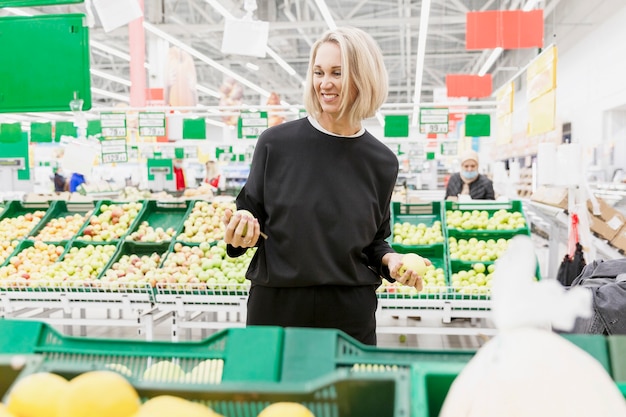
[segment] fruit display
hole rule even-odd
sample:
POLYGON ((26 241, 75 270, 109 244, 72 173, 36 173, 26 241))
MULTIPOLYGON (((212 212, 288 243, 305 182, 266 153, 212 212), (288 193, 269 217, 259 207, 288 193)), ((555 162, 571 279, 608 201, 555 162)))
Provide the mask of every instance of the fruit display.
POLYGON ((35 240, 47 242, 59 242, 72 239, 80 230, 87 218, 91 217, 92 211, 88 211, 87 213, 83 214, 76 213, 56 218, 52 218, 45 225, 34 237, 35 240))
POLYGON ((430 227, 425 223, 421 223, 413 224, 407 221, 395 223, 393 229, 392 241, 396 244, 409 245, 430 245, 444 242, 444 238, 443 234, 441 221, 435 220, 430 227))
POLYGON ((509 240, 504 238, 492 239, 477 239, 475 236, 467 239, 461 238, 457 238, 452 236, 448 238, 448 249, 451 260, 490 262, 494 261, 500 257, 508 247, 509 240))
POLYGON ((222 239, 214 245, 205 242, 198 245, 189 246, 178 241, 174 246, 174 250, 167 256, 161 268, 147 272, 149 282, 155 282, 157 286, 194 290, 198 289, 221 290, 243 290, 248 288, 250 282, 245 280, 245 274, 256 249, 252 248, 242 255, 236 258, 229 257, 226 253, 226 243, 222 239))
POLYGON ((137 254, 124 254, 106 270, 100 281, 101 288, 116 290, 121 289, 143 288, 149 284, 152 288, 156 285, 155 272, 161 263, 164 253, 153 252, 152 254, 139 255, 137 254))
POLYGON ((19 285, 42 280, 47 277, 47 269, 56 262, 66 248, 60 245, 48 244, 41 242, 34 242, 32 246, 24 248, 11 258, 6 266, 0 267, 0 286, 2 286, 2 281, 10 281, 15 284, 19 285))
POLYGON ((446 210, 446 226, 449 228, 464 230, 476 230, 499 231, 522 229, 526 227, 526 222, 522 213, 518 211, 508 211, 504 209, 500 209, 493 212, 491 216, 488 210, 446 210))
POLYGON ((165 229, 161 227, 153 227, 146 221, 142 221, 138 226, 137 230, 126 236, 126 240, 141 242, 159 242, 170 241, 176 236, 176 231, 172 226, 165 229))
POLYGON ((111 203, 113 204, 104 203, 100 205, 98 213, 93 215, 89 220, 89 224, 84 229, 78 239, 88 241, 108 241, 122 238, 128 231, 133 222, 143 207, 143 202, 131 202, 129 203, 111 203))
POLYGON ((110 260, 116 250, 116 246, 109 244, 88 244, 84 246, 73 246, 64 254, 62 260, 58 261, 51 265, 42 272, 42 280, 34 282, 30 285, 51 286, 67 286, 98 285, 96 279, 110 260))
POLYGON ((14 240, 10 241, 4 240, 6 241, 0 241, 0 265, 4 263, 11 255, 15 250, 19 243, 19 241, 18 240, 14 240))
POLYGON ((222 220, 225 208, 229 208, 235 211, 236 207, 234 203, 200 201, 196 201, 188 217, 184 222, 182 232, 178 235, 177 240, 187 242, 213 242, 222 239, 224 234, 224 227, 222 220))
POLYGON ((26 237, 31 231, 42 219, 46 212, 43 210, 37 210, 33 212, 21 214, 15 217, 6 217, 0 221, 0 241, 9 241, 26 237))
POLYGON ((468 295, 485 295, 490 293, 491 289, 492 276, 495 270, 495 264, 490 264, 486 266, 484 263, 477 262, 470 267, 472 268, 460 270, 451 274, 451 279, 452 287, 456 293, 468 295))

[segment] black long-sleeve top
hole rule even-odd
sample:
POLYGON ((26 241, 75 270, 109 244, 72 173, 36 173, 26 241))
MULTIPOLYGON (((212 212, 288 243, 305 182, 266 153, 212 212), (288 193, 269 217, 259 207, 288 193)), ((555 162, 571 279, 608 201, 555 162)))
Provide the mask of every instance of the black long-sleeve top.
MULTIPOLYGON (((247 209, 255 215, 268 239, 260 238, 246 277, 257 284, 274 287, 297 287, 317 285, 380 285, 382 275, 390 280, 388 268, 382 266, 382 256, 393 251, 385 239, 390 235, 390 203, 398 172, 398 159, 391 150, 367 131, 356 137, 339 137, 319 131, 306 117, 267 129, 258 139, 253 156, 249 177, 236 199, 237 207, 247 209)), ((246 249, 229 246, 226 250, 231 257, 241 255, 246 249)))

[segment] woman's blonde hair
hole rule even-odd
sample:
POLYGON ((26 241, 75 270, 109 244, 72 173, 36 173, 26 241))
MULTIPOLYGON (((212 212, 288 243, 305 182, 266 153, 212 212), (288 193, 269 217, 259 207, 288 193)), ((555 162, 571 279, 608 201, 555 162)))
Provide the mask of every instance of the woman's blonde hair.
POLYGON ((379 46, 371 36, 362 30, 354 27, 343 27, 325 32, 312 46, 304 92, 304 106, 309 114, 318 119, 323 111, 316 95, 313 83, 313 74, 314 62, 320 45, 327 42, 334 42, 339 46, 341 54, 341 70, 342 92, 340 103, 341 110, 339 116, 348 118, 351 123, 357 123, 364 119, 372 117, 385 101, 388 93, 388 75, 385 67, 382 53, 379 46))

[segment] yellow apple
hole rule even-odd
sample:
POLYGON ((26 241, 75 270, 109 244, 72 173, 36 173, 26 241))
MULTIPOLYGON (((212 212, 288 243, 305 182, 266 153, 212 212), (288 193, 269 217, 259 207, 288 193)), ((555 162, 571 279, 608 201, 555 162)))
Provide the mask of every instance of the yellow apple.
POLYGON ((422 257, 414 253, 408 253, 403 255, 402 260, 402 265, 399 272, 403 275, 407 270, 415 271, 419 276, 423 277, 427 269, 427 265, 422 257))
MULTIPOLYGON (((254 219, 254 215, 250 212, 247 210, 243 209, 239 209, 233 214, 235 215, 239 214, 240 215, 243 217, 248 217, 254 219)), ((247 234, 247 223, 244 227, 244 229, 241 236, 243 237, 244 236, 247 234)))

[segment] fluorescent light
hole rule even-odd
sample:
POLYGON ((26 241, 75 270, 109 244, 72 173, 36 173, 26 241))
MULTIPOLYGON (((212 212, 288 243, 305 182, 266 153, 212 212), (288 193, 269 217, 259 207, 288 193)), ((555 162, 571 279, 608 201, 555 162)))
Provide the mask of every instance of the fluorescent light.
POLYGON ((288 74, 292 76, 296 76, 297 74, 295 70, 274 51, 271 48, 267 47, 266 50, 267 54, 271 56, 288 74))
POLYGON ((127 96, 122 95, 110 92, 97 88, 92 87, 91 90, 92 93, 98 95, 107 97, 112 98, 116 100, 125 102, 129 103, 131 99, 127 96))
POLYGON ((130 81, 120 77, 115 76, 99 70, 95 69, 92 68, 90 71, 93 75, 115 82, 131 87, 131 83, 130 81))
POLYGON ((143 23, 145 29, 155 35, 167 41, 171 44, 174 45, 212 67, 236 80, 252 89, 265 97, 269 97, 271 93, 266 90, 251 82, 245 78, 235 73, 229 69, 218 63, 172 36, 157 28, 153 25, 145 21, 143 23))
POLYGON ((424 63, 426 48, 426 41, 428 30, 428 26, 431 0, 422 0, 418 38, 418 47, 417 51, 414 94, 413 100, 414 104, 412 118, 412 126, 417 126, 419 118, 419 103, 421 99, 421 91, 424 68, 424 63))
POLYGON ((500 56, 503 51, 503 47, 498 47, 493 50, 493 51, 479 71, 478 75, 482 77, 483 76, 487 73, 496 61, 500 56))
POLYGON ((245 65, 247 68, 253 71, 257 71, 259 70, 259 66, 250 62, 247 62, 245 65))
POLYGON ((539 1, 540 0, 528 0, 527 2, 522 9, 522 11, 526 12, 532 10, 536 6, 539 1))
POLYGON ((206 2, 210 5, 219 13, 224 17, 227 18, 234 18, 234 16, 216 0, 206 0, 206 2))
POLYGON ((333 30, 337 28, 337 26, 324 0, 315 0, 315 2, 319 9, 321 14, 329 28, 329 29, 333 30))

